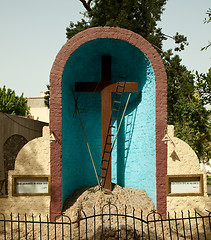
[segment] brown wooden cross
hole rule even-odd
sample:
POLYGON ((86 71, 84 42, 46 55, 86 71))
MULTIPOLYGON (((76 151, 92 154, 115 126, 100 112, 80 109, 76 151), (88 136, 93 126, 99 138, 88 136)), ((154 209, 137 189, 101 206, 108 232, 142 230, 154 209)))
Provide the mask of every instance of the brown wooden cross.
MULTIPOLYGON (((101 82, 76 82, 75 85, 75 91, 80 92, 101 92, 101 110, 102 122, 101 126, 102 144, 102 154, 103 154, 105 143, 106 138, 108 130, 108 126, 110 121, 111 114, 112 108, 111 110, 112 102, 112 92, 116 92, 117 83, 113 83, 111 80, 111 56, 102 56, 102 63, 101 82)), ((138 83, 136 82, 126 82, 124 92, 137 92, 138 90, 138 83)), ((111 176, 111 160, 110 160, 105 183, 104 188, 110 190, 112 190, 111 176)), ((106 147, 108 152, 111 149, 111 145, 106 147)), ((111 136, 109 140, 110 142, 111 140, 111 136)), ((102 162, 102 168, 104 167, 102 162)))

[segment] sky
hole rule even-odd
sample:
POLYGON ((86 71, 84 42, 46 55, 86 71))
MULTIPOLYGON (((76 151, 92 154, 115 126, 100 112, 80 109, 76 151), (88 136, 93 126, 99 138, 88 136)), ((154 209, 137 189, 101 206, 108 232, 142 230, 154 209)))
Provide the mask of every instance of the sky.
MULTIPOLYGON (((23 93, 25 97, 39 96, 41 92, 47 90, 46 86, 49 82, 49 74, 57 53, 66 42, 66 29, 69 25, 70 21, 77 22, 83 17, 79 12, 84 12, 84 8, 79 0, 10 0, 0 0, 0 87, 5 86, 14 90, 18 96, 23 93)), ((164 33, 173 36, 177 32, 188 37, 189 46, 183 52, 179 53, 182 59, 182 63, 191 71, 197 70, 201 73, 207 73, 211 65, 211 47, 206 51, 201 51, 201 47, 205 46, 211 38, 211 23, 207 24, 203 24, 207 9, 211 6, 210 0, 169 0, 166 5, 162 20, 158 25, 162 28, 164 33)), ((173 41, 170 39, 164 43, 164 50, 175 47, 173 41)))

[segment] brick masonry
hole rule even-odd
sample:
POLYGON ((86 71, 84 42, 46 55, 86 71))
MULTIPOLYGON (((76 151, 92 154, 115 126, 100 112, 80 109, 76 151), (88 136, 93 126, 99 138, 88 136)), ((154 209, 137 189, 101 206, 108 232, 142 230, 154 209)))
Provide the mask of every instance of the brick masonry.
POLYGON ((62 130, 61 125, 62 117, 62 113, 61 109, 62 105, 62 90, 61 85, 63 73, 65 65, 69 58, 74 52, 76 50, 85 43, 96 39, 105 38, 118 39, 130 43, 142 51, 148 58, 152 65, 155 76, 156 90, 156 167, 157 201, 157 209, 164 217, 166 213, 166 184, 167 162, 167 146, 163 144, 162 140, 167 124, 167 79, 164 66, 160 57, 156 50, 152 46, 152 45, 139 35, 125 29, 105 27, 98 27, 96 28, 92 28, 79 33, 72 38, 62 47, 57 56, 52 67, 50 75, 50 131, 54 134, 56 141, 51 142, 51 175, 52 183, 51 185, 52 189, 50 210, 52 218, 60 212, 61 212, 61 167, 62 149, 61 145, 62 139, 62 130))

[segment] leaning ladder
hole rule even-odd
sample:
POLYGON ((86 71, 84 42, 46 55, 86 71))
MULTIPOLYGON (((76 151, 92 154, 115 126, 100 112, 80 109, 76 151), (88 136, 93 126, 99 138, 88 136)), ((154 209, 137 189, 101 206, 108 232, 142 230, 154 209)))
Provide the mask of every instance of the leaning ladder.
POLYGON ((111 138, 115 135, 112 134, 112 129, 116 127, 113 124, 114 121, 118 119, 118 112, 119 114, 121 104, 122 96, 125 90, 125 86, 126 82, 118 82, 117 85, 116 90, 114 93, 114 99, 112 105, 111 113, 111 117, 109 123, 106 138, 104 148, 102 155, 102 159, 101 166, 102 173, 100 177, 101 177, 101 186, 104 188, 108 171, 109 166, 111 158, 112 150, 113 150, 111 138))

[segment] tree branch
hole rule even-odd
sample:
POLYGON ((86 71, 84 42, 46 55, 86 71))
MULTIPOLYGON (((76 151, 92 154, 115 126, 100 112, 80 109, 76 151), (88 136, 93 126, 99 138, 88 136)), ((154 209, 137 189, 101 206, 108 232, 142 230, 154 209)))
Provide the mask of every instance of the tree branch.
MULTIPOLYGON (((182 72, 180 71, 179 70, 179 69, 174 68, 170 60, 167 60, 165 57, 165 59, 169 65, 171 65, 174 71, 176 72, 181 76, 182 76, 182 72)), ((160 51, 160 52, 164 54, 164 56, 167 56, 165 52, 157 46, 151 43, 153 47, 160 51)))
POLYGON ((93 0, 88 0, 87 2, 84 0, 80 0, 83 5, 88 12, 91 12, 92 11, 91 6, 90 8, 91 2, 93 0))

